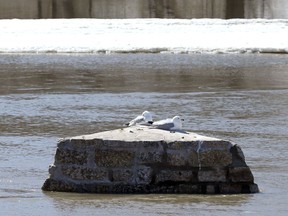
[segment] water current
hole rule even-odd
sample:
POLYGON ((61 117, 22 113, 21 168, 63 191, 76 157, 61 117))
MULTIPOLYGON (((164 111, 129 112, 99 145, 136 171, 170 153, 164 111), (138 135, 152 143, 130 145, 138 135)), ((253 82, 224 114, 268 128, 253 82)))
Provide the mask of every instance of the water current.
POLYGON ((153 215, 286 215, 288 211, 287 123, 288 119, 288 66, 287 55, 251 54, 208 55, 204 54, 183 55, 167 54, 118 54, 106 55, 84 54, 0 54, 0 215, 153 215), (135 116, 141 114, 143 110, 150 110, 156 119, 168 118, 177 114, 184 118, 184 129, 204 135, 230 140, 240 145, 261 191, 259 194, 245 195, 128 195, 76 194, 70 193, 42 192, 41 187, 48 175, 49 164, 53 163, 58 138, 94 133, 118 128, 135 116))

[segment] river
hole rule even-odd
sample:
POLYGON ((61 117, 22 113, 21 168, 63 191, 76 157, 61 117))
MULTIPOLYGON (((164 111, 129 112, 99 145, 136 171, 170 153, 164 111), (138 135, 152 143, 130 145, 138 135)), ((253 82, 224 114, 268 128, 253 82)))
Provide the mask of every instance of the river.
POLYGON ((287 156, 288 88, 288 68, 287 55, 267 54, 102 54, 0 54, 0 193, 0 215, 71 215, 193 215, 286 215, 288 210, 288 161, 287 156), (185 119, 184 129, 204 135, 230 140, 240 145, 261 192, 257 194, 247 195, 123 195, 80 194, 51 192, 42 192, 41 187, 48 175, 49 164, 53 163, 58 138, 92 133, 119 128, 130 119, 142 113, 143 109, 153 112, 155 119, 167 118, 178 114, 185 119))

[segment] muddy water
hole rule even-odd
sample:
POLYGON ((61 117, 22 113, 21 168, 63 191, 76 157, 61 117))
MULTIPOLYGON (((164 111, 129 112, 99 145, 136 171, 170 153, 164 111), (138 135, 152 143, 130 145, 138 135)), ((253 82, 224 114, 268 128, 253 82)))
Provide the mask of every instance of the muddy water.
POLYGON ((25 54, 19 55, 1 54, 0 60, 0 215, 177 215, 234 215, 286 215, 288 210, 287 204, 288 200, 287 136, 288 108, 288 63, 286 55, 186 55, 142 54, 100 55, 60 55, 56 54, 36 55, 25 54), (247 161, 262 192, 254 195, 211 196, 199 195, 102 195, 59 193, 43 193, 40 189, 47 176, 49 163, 53 163, 57 140, 62 137, 86 134, 117 128, 145 109, 153 112, 156 119, 169 117, 178 114, 185 118, 184 129, 205 135, 232 140, 241 146, 247 161))

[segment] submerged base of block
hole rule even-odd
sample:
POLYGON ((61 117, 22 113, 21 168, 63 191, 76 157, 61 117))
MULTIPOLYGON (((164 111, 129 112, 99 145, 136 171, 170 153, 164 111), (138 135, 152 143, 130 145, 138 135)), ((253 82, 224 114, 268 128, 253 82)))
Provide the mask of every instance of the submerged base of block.
POLYGON ((42 188, 45 191, 73 192, 80 193, 95 193, 128 194, 148 194, 152 193, 169 194, 228 194, 257 193, 259 192, 258 185, 254 183, 247 184, 231 183, 216 183, 186 184, 182 183, 176 184, 168 184, 168 183, 161 185, 128 185, 122 184, 114 185, 86 183, 77 184, 60 181, 51 179, 47 179, 44 184, 42 188))

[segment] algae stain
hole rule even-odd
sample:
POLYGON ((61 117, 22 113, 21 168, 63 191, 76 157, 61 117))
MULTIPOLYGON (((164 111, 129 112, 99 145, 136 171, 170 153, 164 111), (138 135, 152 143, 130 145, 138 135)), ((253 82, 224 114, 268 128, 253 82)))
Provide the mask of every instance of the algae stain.
POLYGON ((201 171, 201 166, 200 153, 199 154, 202 144, 203 144, 203 140, 199 140, 198 142, 197 151, 196 149, 198 160, 199 171, 200 169, 201 171))

